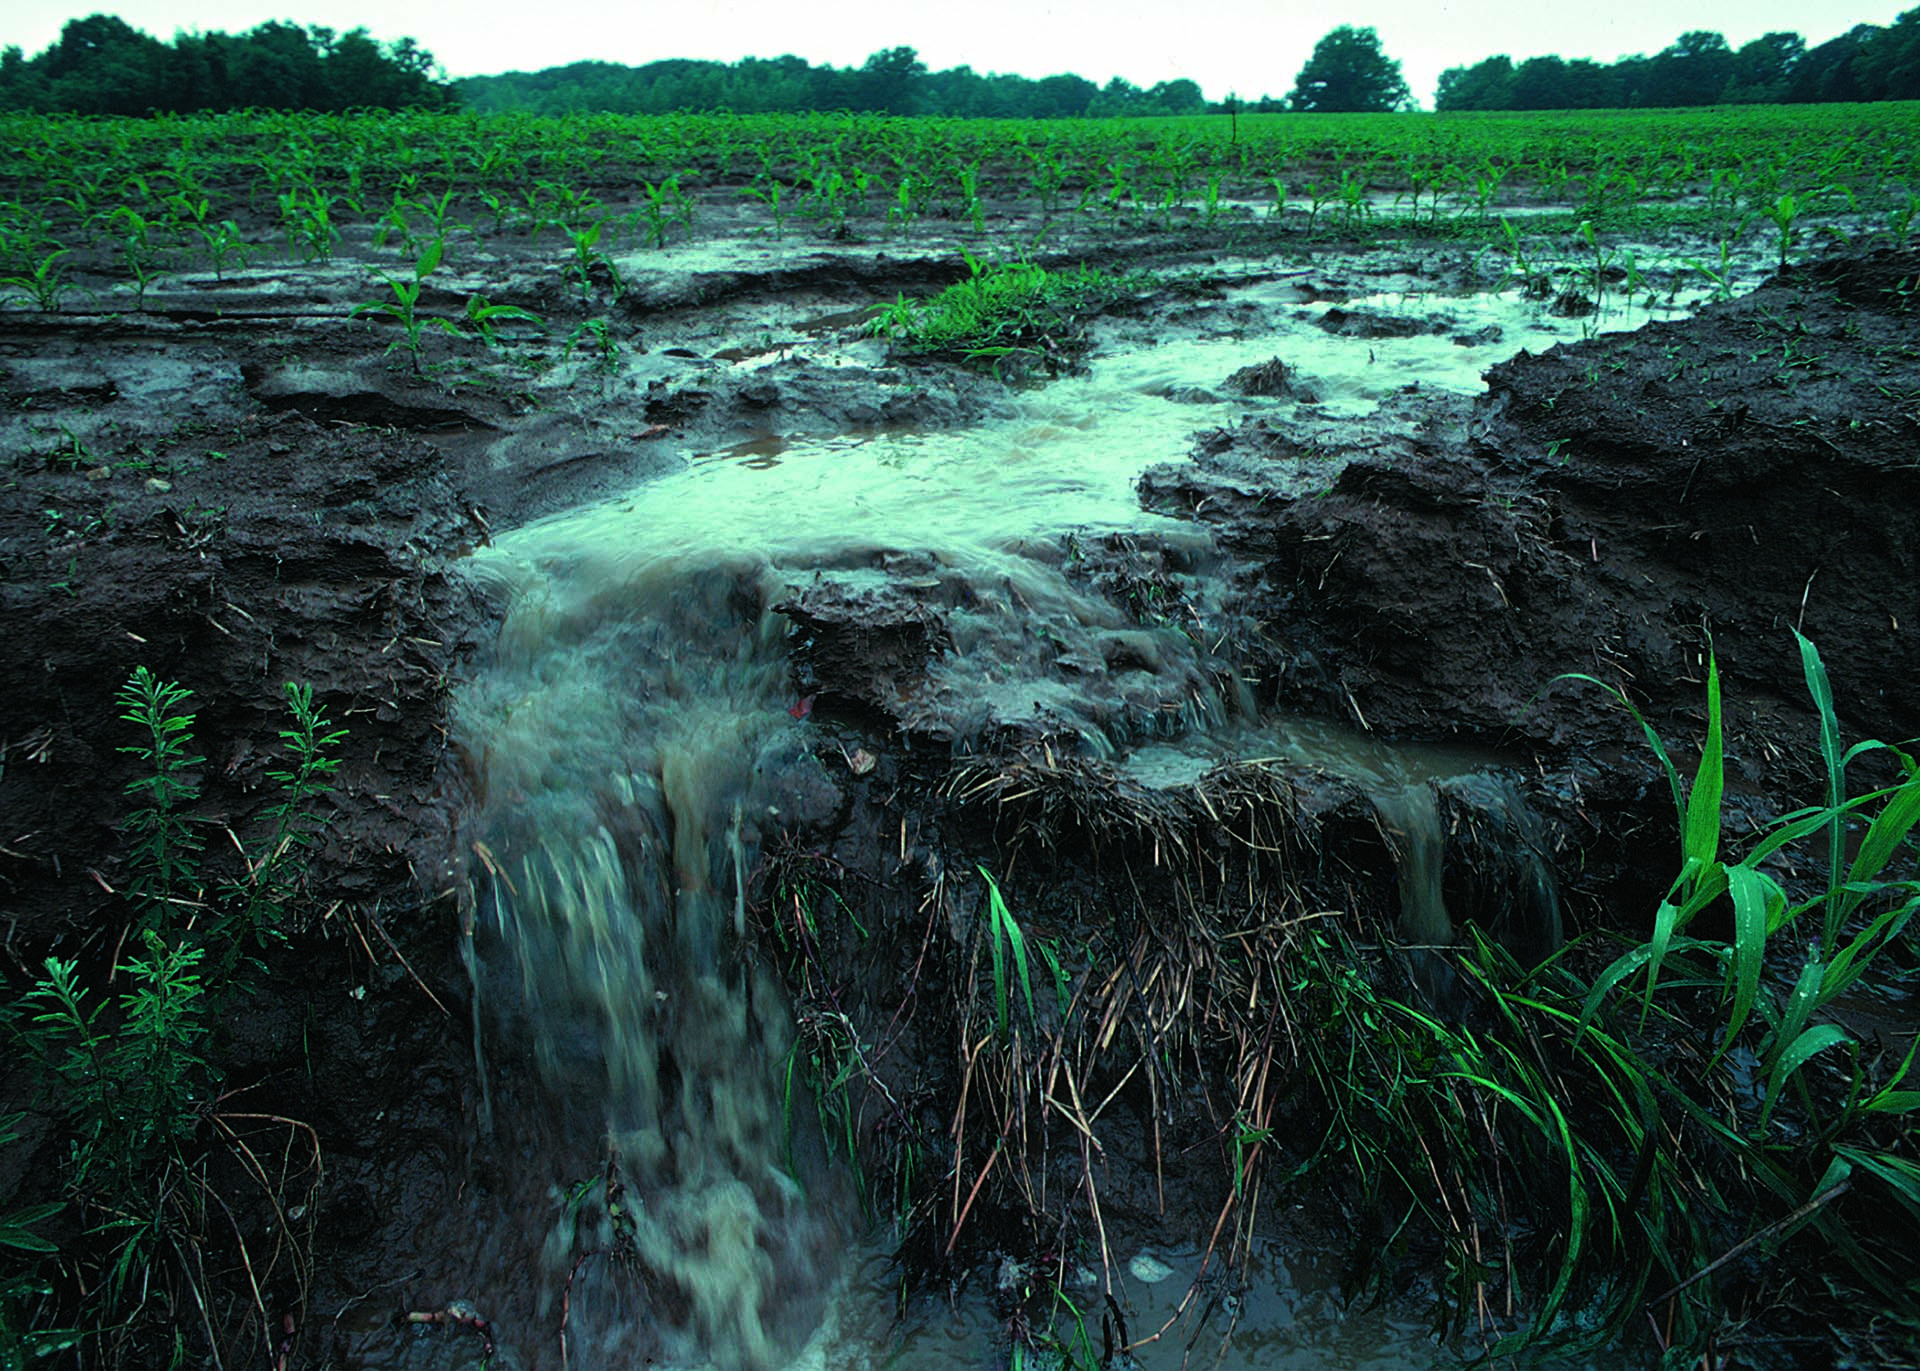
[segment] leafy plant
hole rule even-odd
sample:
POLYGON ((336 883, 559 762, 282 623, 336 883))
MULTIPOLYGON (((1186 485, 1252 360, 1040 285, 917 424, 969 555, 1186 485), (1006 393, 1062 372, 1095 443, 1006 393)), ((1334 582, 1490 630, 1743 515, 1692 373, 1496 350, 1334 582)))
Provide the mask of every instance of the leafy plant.
MULTIPOLYGON (((297 1167, 270 1182, 236 1129, 241 1118, 285 1126, 291 1142, 312 1132, 287 1119, 223 1114, 218 1107, 219 1069, 205 1054, 226 998, 245 984, 236 974, 246 941, 279 935, 302 880, 305 853, 323 822, 316 804, 331 788, 336 762, 330 753, 344 735, 321 714, 307 686, 287 686, 290 725, 281 732, 286 761, 268 773, 282 797, 267 811, 272 827, 259 856, 243 856, 243 875, 210 892, 200 864, 203 849, 186 811, 197 794, 188 691, 137 668, 118 696, 124 719, 142 729, 142 741, 122 749, 143 759, 145 772, 126 788, 140 802, 126 820, 137 950, 114 970, 129 987, 114 997, 90 989, 79 959, 49 956, 38 981, 18 1002, 13 1020, 70 1139, 62 1182, 78 1208, 91 1247, 80 1257, 95 1273, 81 1282, 113 1362, 147 1323, 175 1325, 196 1312, 215 1346, 220 1339, 202 1289, 204 1265, 199 1258, 212 1194, 205 1161, 215 1141, 234 1150, 279 1208, 278 1191, 297 1167)), ((0 1245, 39 1251, 30 1228, 59 1207, 43 1205, 0 1223, 0 1245)), ((32 1292, 16 1284, 0 1287, 0 1310, 11 1296, 32 1292)), ((255 1286, 256 1329, 265 1335, 266 1315, 255 1286)), ((318 1176, 317 1147, 307 1174, 318 1176)))
POLYGON ((578 230, 568 229, 568 237, 573 249, 573 257, 567 269, 580 288, 584 299, 590 299, 594 285, 593 274, 596 268, 604 270, 611 280, 615 297, 621 293, 623 284, 612 259, 599 250, 605 226, 604 220, 598 220, 578 230))
POLYGON ((507 321, 523 321, 540 327, 544 322, 538 314, 519 306, 489 303, 484 295, 469 296, 465 311, 466 319, 488 346, 498 346, 500 340, 494 329, 495 324, 507 321))
POLYGON ((454 335, 460 334, 458 325, 444 318, 422 314, 418 308, 425 278, 439 266, 442 257, 443 243, 437 239, 415 263, 412 281, 390 277, 386 277, 393 299, 364 303, 354 308, 349 317, 358 318, 371 314, 383 315, 395 321, 401 328, 401 336, 385 350, 389 353, 405 348, 415 373, 420 372, 424 336, 430 327, 454 335))
POLYGON ((70 249, 60 248, 42 256, 31 272, 0 278, 0 284, 17 290, 33 301, 36 308, 47 313, 58 312, 60 298, 69 287, 64 278, 61 259, 71 254, 70 249))
POLYGON ((996 1030, 1003 1039, 1009 1032, 1009 986, 1017 984, 1027 1008, 1029 1021, 1033 1018, 1034 1008, 1025 936, 1006 904, 997 884, 983 866, 978 871, 987 885, 988 897, 987 933, 990 952, 993 982, 996 1030))
POLYGON ((191 692, 176 684, 160 680, 144 666, 138 667, 116 697, 122 719, 146 731, 144 741, 118 749, 144 760, 147 770, 126 785, 126 792, 140 802, 124 823, 133 840, 129 858, 133 872, 129 891, 144 903, 143 924, 149 929, 168 919, 175 901, 197 901, 196 878, 204 845, 186 812, 199 793, 193 772, 205 758, 191 752, 191 730, 195 716, 184 709, 191 692))
POLYGON ((1084 317, 1130 292, 1134 283, 1088 268, 1053 272, 1034 264, 991 264, 965 253, 968 276, 921 306, 902 299, 883 309, 868 326, 875 335, 890 337, 915 352, 1002 363, 1011 360, 1040 364, 1052 373, 1070 366, 1085 347, 1084 317))

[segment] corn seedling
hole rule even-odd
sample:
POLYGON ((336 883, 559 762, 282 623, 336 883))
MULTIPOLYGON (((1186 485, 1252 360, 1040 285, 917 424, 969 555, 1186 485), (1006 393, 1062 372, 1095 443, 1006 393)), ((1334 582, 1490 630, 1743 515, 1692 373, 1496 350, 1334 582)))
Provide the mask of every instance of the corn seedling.
POLYGON ((677 176, 670 176, 657 183, 643 182, 641 187, 644 198, 638 212, 646 227, 646 235, 649 245, 657 249, 666 247, 670 227, 677 223, 682 225, 691 237, 693 202, 682 191, 677 176))
POLYGON ((305 193, 295 190, 279 195, 281 226, 291 259, 302 261, 329 262, 340 235, 332 220, 333 197, 316 189, 305 193))
POLYGON ((741 194, 758 200, 765 205, 773 221, 775 241, 782 238, 786 212, 783 206, 783 184, 779 181, 770 177, 742 190, 741 194))
POLYGON ((544 321, 535 313, 519 306, 490 304, 484 296, 476 295, 468 297, 464 317, 488 347, 500 347, 500 340, 494 325, 511 321, 526 322, 538 327, 544 325, 544 321))
POLYGON ((61 248, 44 255, 29 273, 0 278, 0 284, 18 291, 42 312, 51 313, 58 311, 60 299, 69 287, 64 275, 61 259, 69 255, 71 249, 61 248))
POLYGON ((391 277, 386 278, 393 299, 364 303, 354 308, 349 317, 358 318, 368 315, 380 315, 392 320, 401 328, 401 336, 388 346, 387 353, 405 348, 415 372, 420 371, 424 336, 430 327, 454 335, 459 335, 459 325, 438 316, 423 315, 418 308, 425 278, 440 264, 442 244, 436 240, 414 264, 411 280, 391 277))
POLYGON ((590 319, 576 325, 568 337, 563 355, 570 359, 576 348, 584 343, 592 348, 596 355, 598 364, 604 371, 611 372, 618 363, 618 346, 606 322, 598 319, 590 319))
POLYGON ((612 284, 613 295, 617 299, 624 287, 613 261, 598 249, 604 230, 604 221, 597 220, 584 228, 566 230, 573 249, 573 256, 567 268, 568 275, 580 286, 583 300, 591 300, 594 287, 593 273, 596 268, 604 269, 612 284))
POLYGON ((146 219, 132 208, 122 207, 112 212, 107 221, 119 242, 121 259, 135 286, 137 308, 144 311, 144 297, 150 285, 161 274, 156 266, 157 254, 150 235, 151 227, 146 219))

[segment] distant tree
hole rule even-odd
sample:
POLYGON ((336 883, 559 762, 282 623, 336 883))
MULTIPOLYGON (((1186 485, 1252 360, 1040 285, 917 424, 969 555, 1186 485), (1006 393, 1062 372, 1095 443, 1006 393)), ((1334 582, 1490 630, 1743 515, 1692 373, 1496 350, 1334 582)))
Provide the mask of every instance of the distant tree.
POLYGON ((1853 74, 1865 98, 1876 100, 1899 100, 1920 99, 1920 9, 1913 9, 1899 15, 1892 26, 1874 32, 1863 42, 1852 64, 1853 74))
POLYGON ((1797 65, 1785 99, 1791 103, 1857 101, 1867 98, 1855 71, 1855 61, 1864 47, 1879 30, 1875 25, 1861 24, 1841 35, 1808 51, 1797 65))
POLYGON ((1398 62, 1386 57, 1375 29, 1342 25, 1321 38, 1298 75, 1289 100, 1290 109, 1300 112, 1382 112, 1401 107, 1411 96, 1398 62))
POLYGON ((1039 97, 1035 112, 1045 117, 1078 117, 1086 115, 1090 104, 1099 93, 1099 88, 1093 81, 1075 74, 1060 74, 1046 77, 1037 82, 1039 97))
POLYGON ((1568 108, 1568 65, 1564 59, 1556 55, 1529 58, 1517 67, 1509 84, 1509 108, 1521 110, 1568 108))
POLYGON ((879 113, 906 114, 914 112, 913 95, 917 81, 928 73, 913 47, 900 46, 876 52, 868 57, 860 72, 857 108, 879 113))
POLYGON ((1147 91, 1144 104, 1154 114, 1176 115, 1197 114, 1206 112, 1206 102, 1201 88, 1191 79, 1178 79, 1173 81, 1158 83, 1147 91))
POLYGON ((1511 108, 1511 87, 1514 75, 1514 64, 1509 56, 1499 55, 1484 60, 1470 67, 1456 67, 1444 71, 1439 79, 1435 103, 1436 111, 1494 110, 1511 108))
POLYGON ((359 29, 340 37, 330 28, 268 22, 238 37, 223 33, 181 34, 169 46, 110 16, 96 15, 66 24, 59 41, 34 58, 0 58, 0 108, 115 114, 200 111, 245 107, 334 110, 356 107, 443 106, 452 100, 451 90, 438 75, 432 57, 408 38, 384 48, 359 29))
POLYGON ((1089 115, 1097 117, 1110 117, 1137 114, 1144 101, 1144 92, 1137 86, 1121 77, 1114 76, 1090 102, 1087 111, 1089 115))
POLYGON ((1733 102, 1774 102, 1781 99, 1789 89, 1795 70, 1807 51, 1805 41, 1797 32, 1777 31, 1768 33, 1745 44, 1735 52, 1731 80, 1726 97, 1733 102))
POLYGON ((52 107, 87 114, 142 114, 154 108, 159 101, 165 46, 113 16, 98 14, 64 24, 59 40, 35 62, 45 82, 52 107))
POLYGON ((1723 35, 1711 31, 1697 30, 1684 33, 1676 42, 1653 57, 1648 82, 1643 93, 1645 104, 1682 107, 1715 103, 1721 100, 1732 78, 1735 67, 1734 54, 1723 35))

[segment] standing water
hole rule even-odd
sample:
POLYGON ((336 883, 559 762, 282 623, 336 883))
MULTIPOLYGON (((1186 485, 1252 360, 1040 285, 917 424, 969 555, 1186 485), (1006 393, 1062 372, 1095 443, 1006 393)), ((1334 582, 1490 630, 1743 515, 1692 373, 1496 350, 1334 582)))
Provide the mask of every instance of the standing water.
MULTIPOLYGON (((612 1159, 602 1178, 557 1176, 542 1269, 528 1274, 540 1318, 561 1324, 568 1366, 594 1370, 639 1362, 765 1369, 793 1358, 820 1322, 855 1225, 846 1197, 796 1128, 784 1071, 793 1029, 780 988, 746 947, 745 882, 760 844, 827 787, 804 743, 776 602, 822 580, 856 589, 909 575, 944 607, 954 640, 929 681, 929 713, 1007 721, 1039 709, 1103 750, 1140 733, 1139 716, 1179 709, 1190 725, 1216 723, 1233 711, 1213 696, 1201 648, 1177 630, 1147 630, 1067 576, 1060 541, 1067 530, 1148 533, 1205 560, 1204 533, 1140 511, 1133 485, 1145 465, 1179 455, 1211 407, 1167 403, 1167 390, 1196 377, 1214 380, 1274 354, 1271 333, 1258 343, 1185 343, 1103 361, 1096 372, 1024 396, 1014 417, 974 431, 792 446, 745 461, 708 460, 603 504, 514 531, 474 559, 507 608, 497 647, 459 701, 458 730, 476 779, 470 835, 480 856, 474 967, 484 1050, 498 1058, 528 1051, 538 1063, 545 1128, 499 1118, 502 1134, 552 1139, 573 1157, 612 1159), (1096 706, 1085 689, 1049 686, 1044 663, 1070 658, 1112 663, 1120 639, 1131 676, 1096 706), (644 1278, 623 1284, 590 1258, 611 1248, 644 1278)), ((1425 781, 1370 786, 1386 829, 1398 827, 1410 934, 1441 933, 1432 791, 1425 781)), ((1362 408, 1406 379, 1387 346, 1315 337, 1317 374, 1340 374, 1340 402, 1362 408)), ((1488 358, 1417 338, 1425 381, 1471 389, 1488 358)), ((527 1364, 561 1363, 544 1347, 507 1350, 527 1364)))

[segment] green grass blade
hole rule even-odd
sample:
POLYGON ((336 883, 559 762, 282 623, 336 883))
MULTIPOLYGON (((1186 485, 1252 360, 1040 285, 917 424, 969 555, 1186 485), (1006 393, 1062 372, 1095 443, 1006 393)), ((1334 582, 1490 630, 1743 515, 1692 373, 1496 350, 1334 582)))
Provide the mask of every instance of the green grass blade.
POLYGON ((1808 1028, 1799 1034, 1779 1057, 1770 1076, 1768 1103, 1762 1115, 1763 1126, 1780 1099, 1786 1085, 1804 1063, 1819 1052, 1836 1045, 1851 1044, 1852 1040, 1844 1029, 1834 1023, 1821 1023, 1808 1028))
POLYGON ((1785 1046, 1798 1038, 1820 1001, 1819 990, 1824 979, 1825 965, 1818 957, 1812 957, 1804 967, 1789 998, 1786 1010, 1766 1055, 1765 1065, 1770 1073, 1785 1046))
POLYGON ((1914 1064, 1916 1053, 1920 1053, 1920 1036, 1910 1043, 1909 1050, 1900 1067, 1891 1080, 1861 1106, 1867 1110, 1890 1113, 1910 1113, 1920 1110, 1920 1090, 1903 1090, 1899 1088, 1914 1064))
MULTIPOLYGON (((1808 691, 1820 716, 1820 749, 1826 772, 1827 790, 1826 799, 1833 816, 1829 824, 1829 897, 1837 894, 1843 867, 1844 845, 1844 825, 1839 810, 1845 803, 1845 777, 1843 755, 1830 681, 1816 647, 1795 628, 1794 636, 1799 648, 1808 691)), ((1829 924, 1837 917, 1838 911, 1830 906, 1828 912, 1829 924)))
POLYGON ((1700 761, 1686 806, 1683 848, 1685 858, 1710 867, 1718 857, 1724 784, 1724 754, 1721 694, 1716 662, 1710 654, 1708 684, 1708 730, 1700 761))
POLYGON ((1856 981, 1871 967, 1877 953, 1901 933, 1920 907, 1920 895, 1903 904, 1884 911, 1873 920, 1836 954, 1823 976, 1820 997, 1823 1002, 1830 1001, 1856 981))
POLYGON ((1658 733, 1622 691, 1609 683, 1584 673, 1566 673, 1554 679, 1583 681, 1598 686, 1612 696, 1638 723, 1651 749, 1660 763, 1668 781, 1675 808, 1676 816, 1684 827, 1687 814, 1687 807, 1678 770, 1672 761, 1658 733))
POLYGON ((1897 1201, 1920 1221, 1920 1162, 1893 1154, 1852 1147, 1835 1147, 1836 1154, 1875 1176, 1887 1185, 1897 1201))
POLYGON ((1774 883, 1762 874, 1742 865, 1727 869, 1728 884, 1734 910, 1735 931, 1731 967, 1734 995, 1724 1035, 1715 1058, 1730 1049, 1752 1010, 1759 988, 1771 907, 1785 902, 1774 883))
MULTIPOLYGON (((1893 792, 1892 797, 1875 817, 1847 874, 1847 882, 1850 887, 1862 887, 1875 880, 1920 820, 1920 779, 1911 778, 1893 792)), ((1848 913, 1857 906, 1861 894, 1850 890, 1845 901, 1848 913)))

